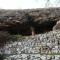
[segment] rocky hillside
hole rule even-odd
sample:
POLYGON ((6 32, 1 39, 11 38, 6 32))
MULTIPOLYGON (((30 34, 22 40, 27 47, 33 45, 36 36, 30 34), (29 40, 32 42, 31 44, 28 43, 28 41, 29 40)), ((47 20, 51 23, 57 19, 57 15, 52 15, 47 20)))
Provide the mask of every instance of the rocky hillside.
POLYGON ((5 47, 0 48, 0 54, 4 56, 3 57, 7 60, 21 60, 19 59, 24 60, 54 60, 52 59, 56 60, 60 60, 60 31, 56 30, 57 31, 51 31, 47 33, 36 35, 33 37, 32 36, 28 37, 27 37, 24 39, 13 42, 11 41, 12 42, 8 42, 3 46, 5 47), (53 58, 54 57, 56 58, 53 58))
POLYGON ((56 23, 59 19, 60 21, 60 8, 44 8, 40 9, 32 9, 28 10, 30 9, 22 10, 2 10, 4 9, 0 10, 0 31, 3 30, 3 31, 7 31, 12 34, 18 34, 18 33, 22 35, 29 35, 33 34, 31 35, 42 33, 47 31, 51 31, 53 27, 56 23))
POLYGON ((60 60, 60 32, 59 30, 55 30, 55 28, 58 29, 56 28, 60 28, 59 26, 60 24, 60 20, 59 22, 60 18, 60 8, 44 8, 40 9, 34 9, 18 10, 0 10, 0 45, 1 45, 0 50, 0 60, 60 60), (24 35, 25 37, 24 36, 22 40, 22 36, 17 36, 19 35, 24 35), (25 36, 27 35, 34 35, 32 36, 25 36), (3 42, 4 42, 2 45, 1 44, 3 42), (52 30, 53 28, 53 32, 52 30), (16 39, 15 37, 16 35, 16 39), (7 31, 9 32, 6 32, 7 31), (36 35, 37 34, 39 35, 36 35))

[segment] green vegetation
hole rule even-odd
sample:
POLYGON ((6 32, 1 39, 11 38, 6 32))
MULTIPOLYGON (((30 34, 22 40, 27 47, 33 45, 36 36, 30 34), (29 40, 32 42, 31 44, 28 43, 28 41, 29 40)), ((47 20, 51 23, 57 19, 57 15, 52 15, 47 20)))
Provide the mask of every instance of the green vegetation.
POLYGON ((13 41, 21 41, 25 39, 26 37, 27 36, 17 35, 19 34, 15 35, 12 35, 10 34, 6 31, 0 31, 0 43, 4 43, 3 44, 6 42, 13 41))
POLYGON ((0 53, 0 60, 3 60, 5 58, 3 54, 2 56, 0 53))
POLYGON ((24 39, 25 39, 26 36, 18 35, 14 35, 12 36, 16 38, 16 40, 20 41, 24 39))
POLYGON ((12 39, 12 37, 8 32, 0 31, 0 42, 5 42, 12 39))
POLYGON ((18 39, 14 36, 10 34, 6 31, 0 31, 0 46, 5 44, 6 42, 13 41, 17 40, 18 39))

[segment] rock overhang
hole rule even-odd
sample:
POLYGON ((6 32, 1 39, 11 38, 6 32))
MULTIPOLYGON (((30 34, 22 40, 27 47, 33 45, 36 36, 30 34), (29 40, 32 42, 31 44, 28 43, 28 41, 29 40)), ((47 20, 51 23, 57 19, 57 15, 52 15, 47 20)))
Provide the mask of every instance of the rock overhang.
POLYGON ((10 29, 11 31, 13 27, 14 29, 12 30, 15 30, 19 31, 20 29, 20 32, 24 31, 25 29, 25 31, 29 30, 31 35, 31 31, 30 27, 35 27, 33 28, 37 31, 41 31, 40 32, 44 30, 45 29, 52 30, 53 26, 55 25, 58 20, 60 20, 60 13, 59 15, 60 11, 60 8, 50 8, 48 9, 37 9, 33 10, 35 9, 29 10, 30 9, 24 10, 0 10, 0 14, 1 12, 0 17, 0 30, 9 30, 10 29), (1 28, 2 26, 3 28, 4 29, 1 28), (17 29, 18 29, 19 30, 17 30, 17 29))

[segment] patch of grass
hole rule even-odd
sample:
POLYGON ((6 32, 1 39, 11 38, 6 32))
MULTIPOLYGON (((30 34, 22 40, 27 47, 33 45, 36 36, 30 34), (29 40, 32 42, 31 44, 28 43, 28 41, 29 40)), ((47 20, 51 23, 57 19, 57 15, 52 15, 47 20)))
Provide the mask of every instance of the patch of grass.
POLYGON ((15 38, 19 41, 23 40, 23 38, 24 40, 26 36, 18 35, 12 35, 16 37, 15 38))

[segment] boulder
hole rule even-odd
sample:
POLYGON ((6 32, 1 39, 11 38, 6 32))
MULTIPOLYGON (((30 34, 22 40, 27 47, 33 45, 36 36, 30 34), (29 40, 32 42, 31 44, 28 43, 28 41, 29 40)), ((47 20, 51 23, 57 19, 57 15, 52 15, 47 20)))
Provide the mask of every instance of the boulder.
POLYGON ((53 30, 60 30, 60 20, 59 21, 58 20, 56 24, 53 28, 53 30))

